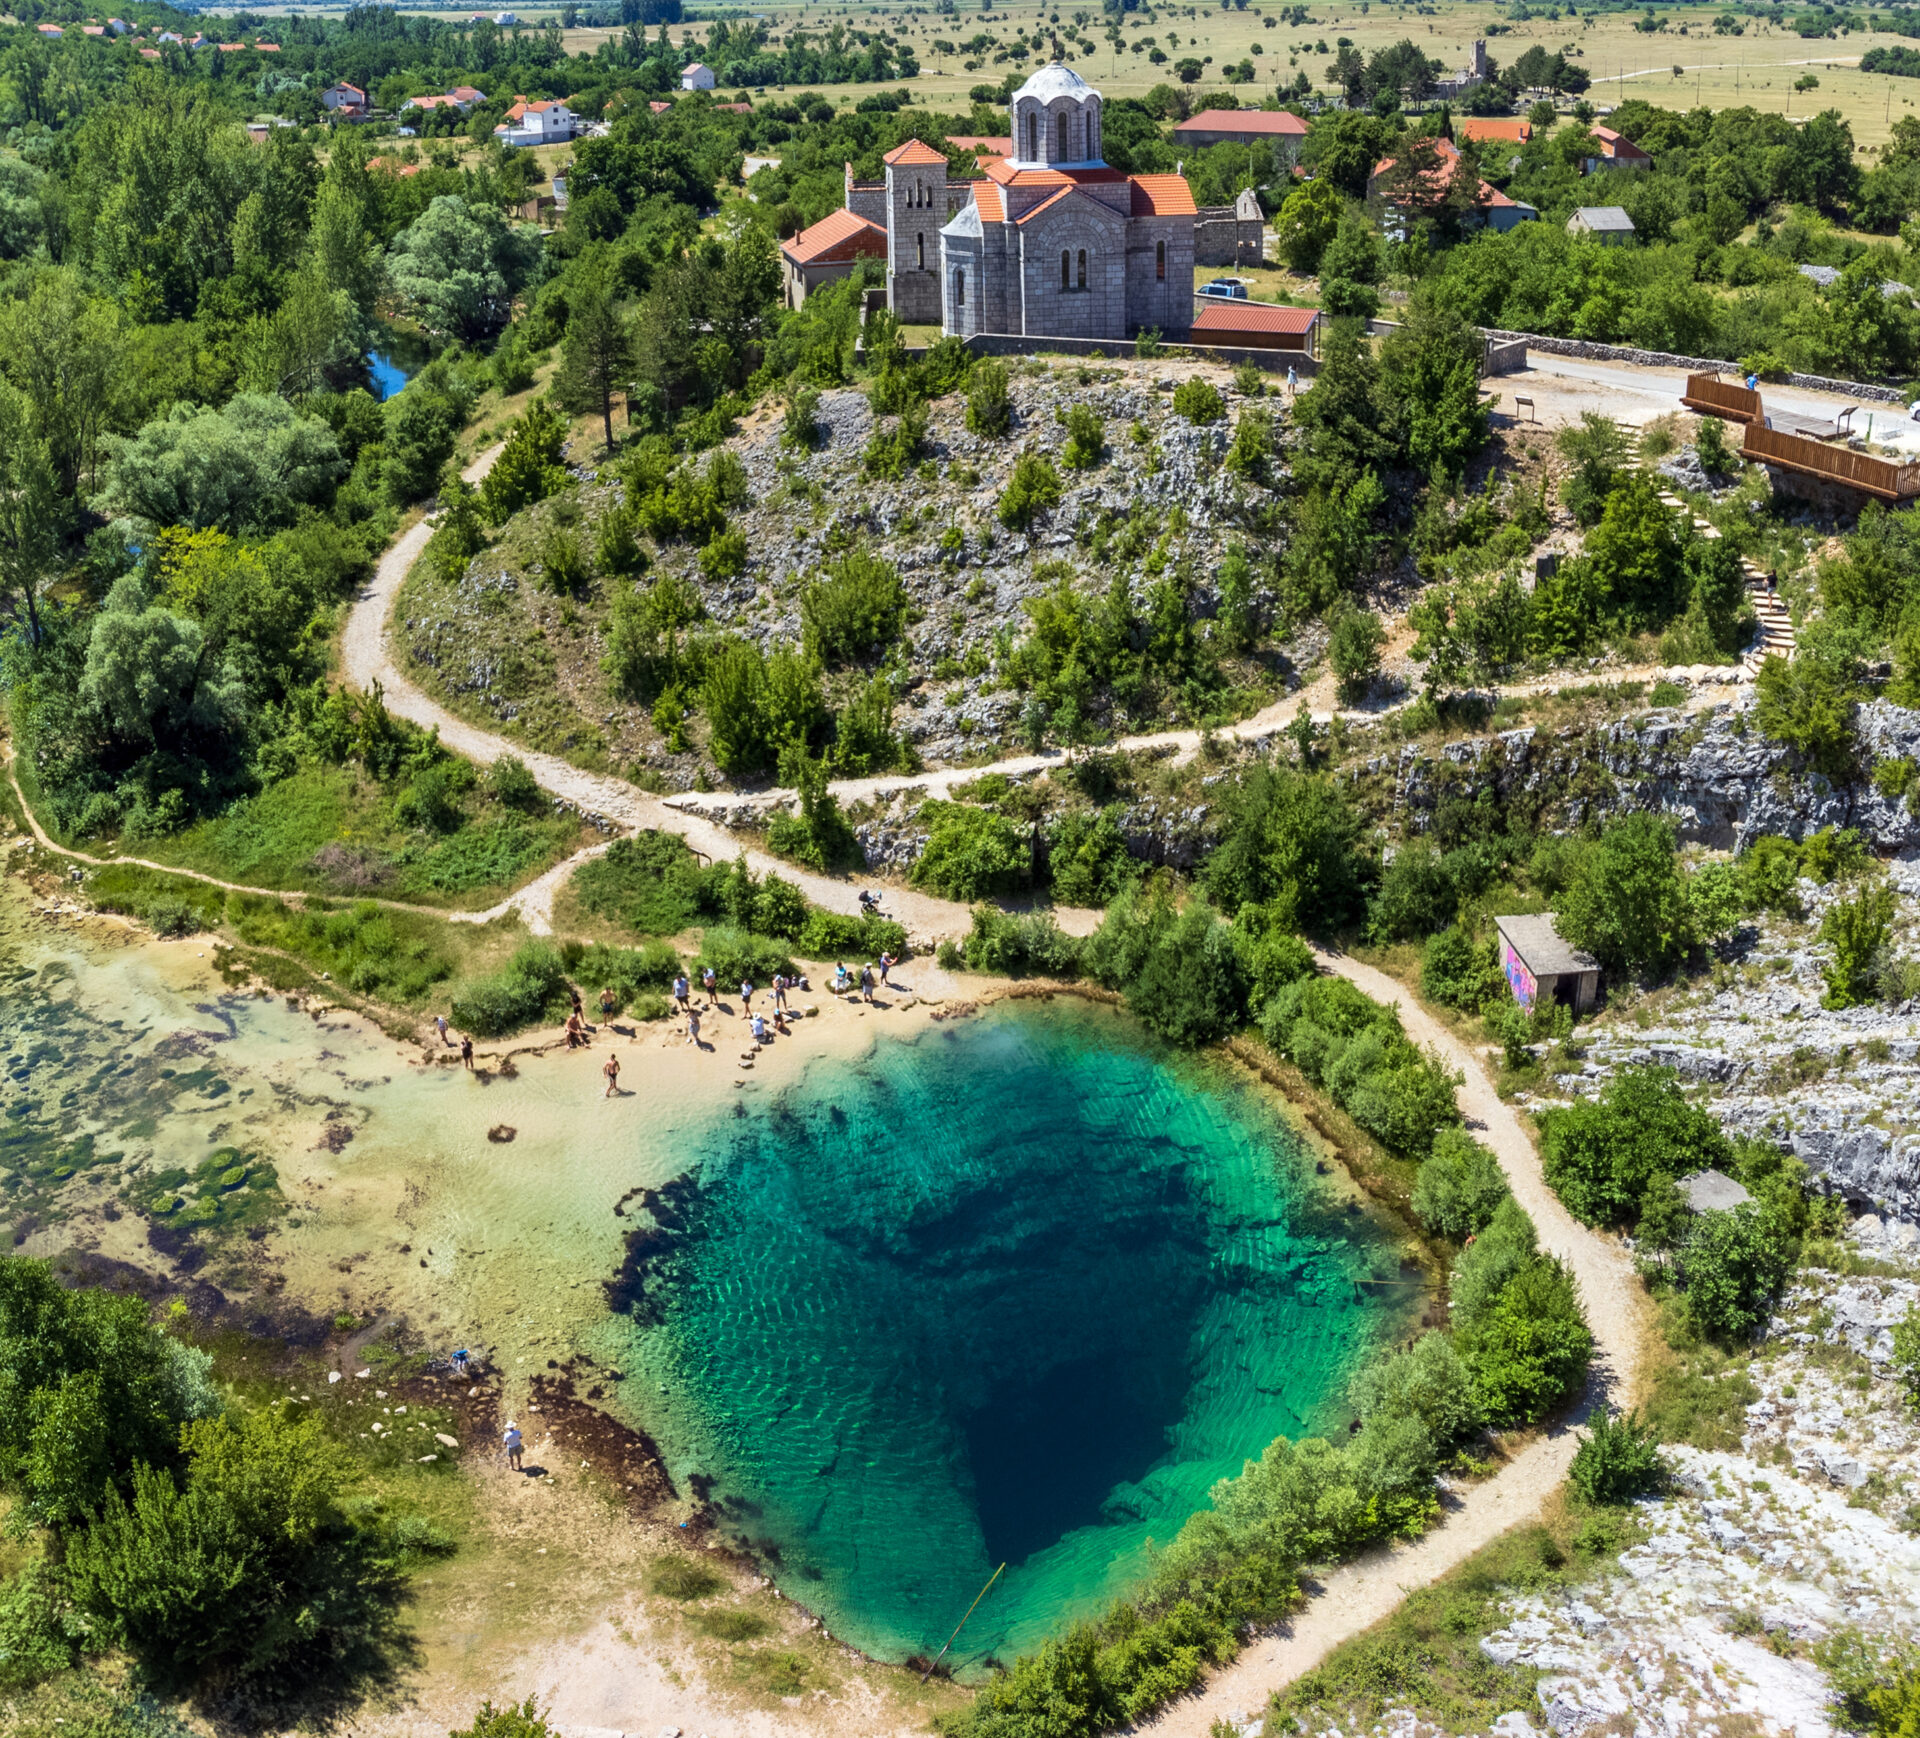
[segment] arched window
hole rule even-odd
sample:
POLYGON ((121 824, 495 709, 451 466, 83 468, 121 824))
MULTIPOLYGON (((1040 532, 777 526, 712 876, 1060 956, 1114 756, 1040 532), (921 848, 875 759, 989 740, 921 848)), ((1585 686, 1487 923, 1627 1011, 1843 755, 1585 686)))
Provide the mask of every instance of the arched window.
POLYGON ((1069 123, 1067 114, 1063 111, 1057 118, 1057 142, 1056 161, 1065 161, 1069 159, 1068 141, 1069 123))
POLYGON ((922 232, 916 237, 918 257, 917 263, 920 270, 926 270, 925 236, 922 232))
POLYGON ((1087 278, 1088 263, 1086 249, 1081 249, 1078 253, 1077 263, 1078 275, 1078 288, 1084 290, 1088 287, 1087 278))
POLYGON ((1060 287, 1063 292, 1070 288, 1070 265, 1069 254, 1068 250, 1063 250, 1061 257, 1060 287))
POLYGON ((1030 111, 1027 117, 1027 148, 1026 157, 1028 161, 1037 161, 1039 155, 1037 125, 1037 115, 1030 111))
POLYGON ((1166 244, 1163 240, 1156 243, 1156 280, 1164 281, 1166 274, 1166 244))
POLYGON ((957 269, 955 275, 955 306, 963 309, 965 305, 965 277, 963 269, 957 269))

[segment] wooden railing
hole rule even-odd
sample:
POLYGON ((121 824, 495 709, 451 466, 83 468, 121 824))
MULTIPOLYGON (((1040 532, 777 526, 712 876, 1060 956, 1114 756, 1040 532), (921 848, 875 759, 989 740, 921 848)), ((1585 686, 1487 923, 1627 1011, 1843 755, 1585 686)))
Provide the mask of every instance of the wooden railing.
POLYGON ((1890 502, 1920 498, 1920 461, 1900 464, 1751 423, 1745 430, 1742 452, 1747 460, 1785 469, 1841 485, 1890 502))
POLYGON ((1712 374, 1697 373, 1688 375, 1686 390, 1680 401, 1690 409, 1726 420, 1749 425, 1762 421, 1760 394, 1744 387, 1724 383, 1712 374))

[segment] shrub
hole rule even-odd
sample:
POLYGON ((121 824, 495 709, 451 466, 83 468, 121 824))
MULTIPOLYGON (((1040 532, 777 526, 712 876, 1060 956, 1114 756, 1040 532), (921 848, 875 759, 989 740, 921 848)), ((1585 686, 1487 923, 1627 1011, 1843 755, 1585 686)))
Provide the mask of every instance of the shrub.
POLYGON ((0 1689, 24 1689, 76 1666, 91 1627, 85 1618, 72 1610, 62 1578, 42 1560, 30 1561, 12 1580, 0 1584, 0 1689))
POLYGON ((1553 1256, 1537 1254, 1527 1260, 1470 1328, 1461 1327, 1455 1340, 1471 1374, 1478 1403, 1489 1422, 1501 1427, 1537 1423, 1578 1390, 1592 1353, 1592 1335, 1583 1320, 1571 1272, 1553 1256))
POLYGON ((1086 405, 1077 404, 1062 412, 1056 412, 1056 420, 1066 428, 1069 437, 1062 453, 1062 463, 1070 470, 1084 470, 1098 466, 1104 449, 1104 433, 1102 420, 1096 412, 1086 405))
POLYGON ((1798 752, 1809 766, 1838 784, 1854 777, 1858 754, 1853 725, 1857 678, 1849 660, 1808 646, 1790 660, 1771 653, 1763 660, 1755 683, 1754 723, 1763 735, 1798 752))
POLYGON ((811 451, 818 443, 821 432, 818 417, 820 392, 811 386, 796 386, 789 393, 779 444, 790 450, 811 451))
POLYGON ((746 571, 749 561, 749 550, 745 534, 735 525, 715 532, 699 553, 698 560, 701 570, 710 580, 721 581, 737 577, 746 571))
POLYGON ((538 552, 541 569, 541 583, 544 588, 562 596, 579 597, 586 591, 588 580, 586 562, 577 536, 570 530, 554 523, 543 532, 538 552))
POLYGON ((970 433, 987 438, 1004 438, 1011 432, 1012 410, 1009 374, 1003 362, 986 360, 976 364, 968 374, 966 424, 970 433))
POLYGON ((110 1490, 94 1525, 67 1541, 67 1572, 75 1603, 160 1681, 184 1684, 217 1667, 248 1676, 301 1661, 318 1667, 338 1648, 361 1639, 398 1592, 398 1576, 369 1526, 342 1509, 338 1496, 354 1482, 354 1468, 313 1415, 277 1405, 259 1412, 199 1420, 183 1430, 184 1478, 144 1465, 136 1469, 130 1501, 110 1490))
POLYGON ((666 942, 654 941, 636 950, 597 943, 584 947, 568 943, 563 949, 563 959, 572 978, 591 1004, 605 988, 614 991, 617 1012, 635 1006, 648 993, 669 987, 681 964, 679 956, 666 942))
POLYGON ((1695 1216, 1681 1240, 1676 1260, 1685 1289, 1687 1314, 1703 1336, 1723 1342, 1744 1342, 1763 1326, 1794 1259, 1795 1242, 1776 1217, 1752 1202, 1729 1210, 1704 1212, 1695 1216))
POLYGON ((503 755, 492 764, 485 775, 489 795, 504 807, 528 813, 540 811, 545 805, 539 784, 526 764, 513 755, 503 755))
POLYGON ((1727 442, 1722 421, 1710 416, 1701 418, 1696 433, 1695 446, 1696 454, 1703 469, 1711 475, 1723 475, 1732 470, 1738 461, 1734 452, 1727 442))
POLYGON ((899 638, 909 605, 905 588, 894 566, 863 548, 846 554, 806 589, 799 606, 807 654, 827 665, 846 664, 882 651, 899 638))
POLYGON ((974 907, 970 932, 960 947, 965 966, 970 970, 1012 977, 1033 974, 1070 980, 1080 974, 1081 942, 1062 931, 1050 913, 1010 915, 984 904, 974 907))
POLYGON ((1066 905, 1103 907, 1141 874, 1141 865, 1131 854, 1119 823, 1124 810, 1118 804, 1103 809, 1068 812, 1056 821, 1049 836, 1049 870, 1054 897, 1066 905))
POLYGON ((701 949, 693 967, 698 974, 711 966, 722 988, 737 987, 743 980, 764 986, 776 974, 792 976, 796 970, 792 959, 783 946, 770 939, 755 936, 730 926, 715 926, 704 931, 701 949))
POLYGON ((1418 1418, 1437 1448, 1448 1448, 1471 1434, 1480 1423, 1472 1379, 1449 1337, 1442 1332, 1427 1332, 1409 1349, 1369 1363, 1358 1372, 1349 1386, 1349 1400, 1360 1419, 1371 1429, 1377 1421, 1418 1418))
POLYGON ((1037 515, 1058 505, 1062 492, 1061 481, 1051 462, 1041 455, 1025 451, 1018 459, 996 509, 999 520, 1011 530, 1026 531, 1037 515))
POLYGON ((1583 1101, 1542 1112, 1541 1153, 1546 1180, 1573 1214, 1589 1225, 1629 1226, 1638 1220, 1644 1194, 1655 1177, 1673 1177, 1705 1168, 1732 1168, 1732 1148, 1716 1119, 1684 1098, 1672 1070, 1650 1067, 1628 1067, 1615 1074, 1599 1102, 1583 1101))
POLYGON ((863 468, 868 475, 893 481, 902 481, 927 453, 928 412, 925 405, 916 400, 904 406, 891 427, 886 429, 876 426, 863 453, 863 468))
POLYGON ((1173 410, 1193 424, 1208 424, 1224 420, 1226 412, 1224 399, 1210 380, 1196 376, 1183 381, 1176 387, 1173 397, 1173 410))
POLYGON ((1465 927, 1457 924, 1432 936, 1422 953, 1421 994, 1444 1005, 1475 1013, 1509 993, 1497 961, 1497 939, 1491 936, 1484 942, 1476 941, 1465 927))
POLYGON ((1334 621, 1328 647, 1329 662, 1338 680, 1340 699, 1349 704, 1356 704, 1364 699, 1380 669, 1382 648, 1386 640, 1385 630, 1376 615, 1365 609, 1349 608, 1339 612, 1334 621))
POLYGON ((1242 411, 1236 423, 1235 432, 1224 462, 1228 471, 1261 482, 1267 481, 1275 446, 1271 416, 1264 409, 1249 407, 1242 411))
POLYGON ((568 479, 562 462, 566 425, 559 413, 543 401, 536 401, 512 424, 502 450, 479 487, 482 508, 489 523, 499 526, 525 507, 546 498, 565 486, 568 479))
POLYGON ((1827 987, 1822 1006, 1840 1010, 1872 1000, 1895 910, 1895 899, 1891 889, 1881 884, 1863 889, 1853 900, 1832 903, 1822 918, 1818 939, 1832 948, 1832 957, 1822 968, 1827 987))
POLYGON ((1597 1505, 1622 1505, 1657 1490, 1665 1473, 1654 1430, 1631 1413, 1621 1417, 1603 1412, 1593 1420, 1588 1435, 1580 1442, 1568 1473, 1575 1492, 1586 1502, 1597 1505))
POLYGON ((1375 941, 1389 942, 1434 934, 1452 925, 1460 898, 1442 854, 1426 839, 1413 839, 1401 847, 1384 869, 1368 915, 1368 932, 1375 941))
POLYGON ((906 931, 899 923, 876 915, 852 916, 811 908, 802 924, 794 944, 803 957, 819 960, 841 960, 852 956, 875 961, 883 951, 901 957, 906 949, 906 931))
POLYGON ((1675 855, 1674 834, 1668 820, 1640 812, 1612 822, 1585 856, 1561 899, 1556 923, 1568 943, 1593 954, 1607 967, 1659 975, 1677 963, 1694 941, 1686 890, 1675 855))
POLYGON ((1483 1231, 1509 1192, 1507 1180, 1493 1153, 1460 1129, 1446 1128, 1435 1135, 1431 1155, 1422 1163, 1410 1202, 1415 1213, 1430 1230, 1461 1243, 1483 1231))
POLYGON ((1028 830, 1001 814, 974 805, 932 800, 921 807, 918 820, 928 828, 928 843, 909 876, 912 882, 946 898, 970 902, 993 895, 1013 892, 1030 884, 1033 871, 1033 849, 1028 830))
POLYGON ((1892 1357, 1893 1372, 1909 1407, 1920 1412, 1920 1302, 1912 1305, 1892 1329, 1893 1350, 1892 1357))
MULTIPOLYGON (((449 1738, 556 1738, 546 1716, 538 1710, 530 1696, 523 1704, 497 1709, 488 1701, 484 1700, 470 1727, 449 1734, 449 1738)), ((719 1585, 716 1580, 711 1590, 717 1590, 719 1585)))
POLYGON ((1506 1286, 1537 1251, 1537 1239, 1531 1219, 1511 1195, 1498 1206, 1482 1231, 1454 1260, 1449 1293, 1451 1317, 1456 1334, 1466 1331, 1485 1316, 1506 1286))
POLYGON ((481 1038, 504 1036, 552 1017, 562 1017, 566 1006, 568 982, 560 951, 548 942, 529 940, 521 945, 500 972, 467 983, 451 997, 450 1014, 452 1024, 481 1038))
POLYGON ((1226 836, 1203 871, 1206 890, 1224 911, 1236 912, 1247 902, 1275 905, 1280 928, 1337 931, 1360 917, 1375 866, 1363 850, 1364 822, 1347 798, 1326 777, 1262 762, 1228 796, 1229 821, 1226 836))

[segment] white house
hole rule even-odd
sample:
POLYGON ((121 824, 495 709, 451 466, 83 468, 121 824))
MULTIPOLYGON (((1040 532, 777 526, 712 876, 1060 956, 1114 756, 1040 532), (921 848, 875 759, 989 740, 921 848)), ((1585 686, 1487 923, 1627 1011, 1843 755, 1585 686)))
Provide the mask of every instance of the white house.
POLYGON ((682 89, 687 91, 702 90, 712 91, 715 87, 715 76, 713 70, 703 63, 696 62, 685 68, 681 76, 682 89))
POLYGON ((579 125, 577 118, 562 100, 530 102, 521 97, 507 112, 504 122, 494 128, 494 136, 507 146, 524 147, 567 142, 574 137, 579 125))
POLYGON ((499 27, 509 27, 514 25, 518 22, 515 14, 510 11, 500 11, 493 16, 493 23, 499 27))
POLYGON ((369 100, 365 91, 342 80, 322 93, 321 100, 324 107, 330 111, 349 116, 365 115, 370 109, 369 100))

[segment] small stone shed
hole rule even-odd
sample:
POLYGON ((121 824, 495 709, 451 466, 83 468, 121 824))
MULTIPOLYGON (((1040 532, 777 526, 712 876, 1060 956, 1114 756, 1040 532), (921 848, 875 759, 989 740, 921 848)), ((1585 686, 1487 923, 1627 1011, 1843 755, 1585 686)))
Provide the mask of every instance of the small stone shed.
POLYGON ((1719 1170, 1710 1168, 1678 1179, 1678 1186, 1692 1213, 1730 1210, 1750 1202, 1753 1198, 1745 1187, 1719 1170))
POLYGON ((1596 959, 1569 946, 1558 933, 1552 915, 1496 916, 1501 967, 1518 1004, 1530 1012, 1540 1000, 1564 1003, 1576 1013, 1588 1012, 1597 1000, 1601 969, 1596 959))

